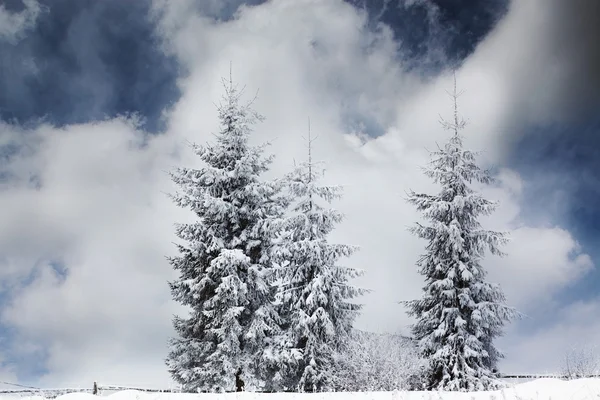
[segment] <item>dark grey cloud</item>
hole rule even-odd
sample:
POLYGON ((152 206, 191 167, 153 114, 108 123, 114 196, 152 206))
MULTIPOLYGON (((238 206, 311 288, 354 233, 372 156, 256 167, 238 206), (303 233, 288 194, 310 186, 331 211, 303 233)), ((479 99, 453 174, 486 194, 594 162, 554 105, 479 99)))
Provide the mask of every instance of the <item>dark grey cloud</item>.
POLYGON ((12 13, 18 13, 25 10, 26 6, 22 0, 3 0, 0 4, 8 11, 12 13))
MULTIPOLYGON (((94 1, 41 0, 44 12, 40 14, 35 27, 19 43, 0 42, 0 119, 16 122, 22 124, 42 119, 57 125, 90 121, 127 113, 138 113, 147 120, 145 127, 151 131, 161 130, 161 111, 177 99, 179 94, 175 81, 179 70, 174 59, 168 57, 160 50, 154 30, 154 23, 149 17, 150 2, 145 0, 130 2, 115 0, 94 1)), ((22 3, 12 0, 5 6, 17 12, 22 3)))
POLYGON ((400 56, 406 69, 415 69, 426 75, 434 75, 446 68, 460 64, 465 57, 472 53, 477 45, 495 26, 498 21, 507 13, 509 0, 488 0, 484 1, 472 0, 345 0, 367 12, 374 28, 379 21, 390 26, 398 43, 400 56))

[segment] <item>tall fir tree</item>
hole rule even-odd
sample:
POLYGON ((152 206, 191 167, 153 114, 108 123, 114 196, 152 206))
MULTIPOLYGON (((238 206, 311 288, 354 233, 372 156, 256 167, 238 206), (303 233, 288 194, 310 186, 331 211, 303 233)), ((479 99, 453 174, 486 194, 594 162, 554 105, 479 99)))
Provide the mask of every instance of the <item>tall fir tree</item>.
POLYGON ((284 179, 292 199, 291 211, 279 250, 280 260, 284 260, 278 296, 282 315, 286 316, 286 324, 282 342, 290 349, 300 353, 297 364, 287 363, 288 370, 284 371, 284 382, 288 389, 303 391, 325 391, 333 388, 332 377, 335 355, 349 338, 354 320, 362 306, 349 301, 365 292, 349 284, 350 280, 361 275, 360 271, 339 265, 340 258, 352 255, 358 248, 349 245, 329 243, 328 236, 336 225, 342 221, 343 214, 325 205, 342 196, 340 186, 321 186, 318 182, 324 171, 312 159, 312 142, 309 122, 308 162, 302 163, 284 179))
POLYGON ((452 131, 452 135, 444 147, 432 153, 432 160, 425 170, 425 174, 442 187, 441 191, 434 195, 409 192, 408 201, 417 207, 429 224, 423 225, 419 223, 410 229, 413 234, 428 241, 426 252, 418 261, 419 272, 424 276, 426 282, 421 299, 406 302, 409 315, 417 317, 412 332, 424 357, 428 359, 427 389, 438 390, 469 391, 490 389, 498 386, 495 372, 497 360, 503 356, 493 344, 493 339, 501 335, 503 325, 518 315, 515 310, 505 305, 505 297, 499 286, 486 282, 486 272, 480 263, 487 249, 494 255, 503 255, 499 247, 507 241, 506 234, 483 229, 477 218, 492 213, 497 204, 485 199, 469 186, 474 182, 486 184, 493 182, 491 175, 476 164, 476 153, 463 149, 463 139, 459 132, 465 125, 465 121, 459 118, 457 104, 456 78, 454 78, 454 89, 451 95, 454 106, 454 117, 452 122, 441 121, 443 128, 452 131))
POLYGON ((247 143, 254 124, 264 118, 253 110, 250 103, 244 104, 240 102, 241 91, 230 80, 224 82, 225 94, 218 108, 221 130, 216 136, 216 143, 203 146, 194 145, 193 149, 206 165, 202 169, 179 168, 170 175, 181 190, 171 197, 178 206, 191 209, 197 216, 196 222, 177 225, 176 235, 187 245, 178 245, 179 255, 169 259, 173 268, 179 272, 179 278, 169 284, 175 300, 191 309, 189 317, 174 317, 174 326, 178 336, 171 340, 170 352, 166 361, 173 378, 187 391, 219 392, 232 390, 243 381, 247 389, 263 388, 266 380, 265 361, 271 338, 279 333, 279 319, 273 306, 274 290, 270 282, 273 271, 270 248, 275 228, 283 215, 285 203, 279 195, 280 185, 274 181, 262 181, 260 175, 269 169, 272 158, 263 156, 265 146, 253 147, 247 143))

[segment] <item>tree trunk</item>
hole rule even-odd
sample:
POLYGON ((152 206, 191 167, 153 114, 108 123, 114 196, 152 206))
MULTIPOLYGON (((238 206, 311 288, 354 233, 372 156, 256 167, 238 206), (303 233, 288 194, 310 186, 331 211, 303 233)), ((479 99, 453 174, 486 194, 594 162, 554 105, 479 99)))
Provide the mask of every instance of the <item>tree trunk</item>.
POLYGON ((236 382, 236 392, 240 392, 244 391, 244 382, 241 378, 241 376, 242 372, 240 368, 236 374, 235 378, 236 382))

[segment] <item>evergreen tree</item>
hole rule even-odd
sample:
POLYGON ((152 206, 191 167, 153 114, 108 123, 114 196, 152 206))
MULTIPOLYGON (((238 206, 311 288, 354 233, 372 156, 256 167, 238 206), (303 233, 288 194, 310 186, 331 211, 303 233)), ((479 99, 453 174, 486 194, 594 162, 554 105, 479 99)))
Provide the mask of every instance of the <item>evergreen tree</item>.
POLYGON ((241 92, 231 82, 231 77, 229 82, 224 81, 225 95, 218 109, 222 129, 216 137, 216 143, 205 146, 193 145, 194 152, 206 163, 203 169, 180 168, 170 175, 181 190, 171 197, 178 206, 191 209, 198 217, 195 222, 178 225, 176 233, 187 245, 178 245, 179 255, 168 260, 181 276, 170 284, 174 299, 192 310, 188 318, 175 317, 174 324, 178 337, 172 339, 167 365, 174 379, 183 385, 185 391, 232 391, 242 381, 248 389, 262 388, 265 381, 265 359, 270 356, 265 353, 273 336, 279 333, 279 320, 273 306, 274 290, 270 283, 273 268, 270 256, 270 249, 274 228, 283 215, 285 205, 279 196, 278 183, 261 181, 259 176, 267 170, 272 159, 263 157, 264 146, 252 147, 248 142, 253 125, 263 118, 251 109, 251 103, 240 104, 241 92))
POLYGON ((287 321, 283 338, 284 345, 300 353, 299 362, 283 372, 287 388, 303 391, 322 391, 332 389, 333 357, 349 338, 354 318, 358 315, 361 306, 348 301, 365 292, 350 285, 348 281, 360 275, 359 271, 338 265, 339 258, 350 256, 357 249, 353 246, 330 243, 327 237, 334 228, 343 218, 342 214, 321 204, 341 197, 341 186, 319 186, 318 181, 322 173, 312 159, 311 147, 314 140, 308 137, 309 152, 308 162, 303 163, 285 178, 293 199, 292 214, 288 219, 288 225, 279 248, 279 256, 285 261, 278 298, 287 321))
POLYGON ((484 390, 498 386, 494 371, 497 361, 502 355, 493 344, 494 338, 502 334, 503 325, 518 315, 515 310, 505 305, 505 297, 499 286, 486 282, 486 272, 480 264, 486 250, 495 255, 503 255, 499 247, 507 241, 505 233, 484 230, 478 221, 478 216, 487 215, 494 211, 496 204, 483 198, 469 186, 472 182, 491 183, 493 178, 475 163, 476 154, 463 148, 463 139, 459 132, 465 125, 465 121, 458 117, 456 84, 455 80, 452 96, 454 103, 454 119, 452 123, 441 121, 444 128, 454 132, 445 146, 432 153, 432 160, 424 173, 442 187, 437 195, 409 193, 408 201, 415 205, 429 223, 428 225, 416 224, 411 230, 413 234, 428 241, 427 250, 418 262, 419 270, 426 282, 421 299, 407 302, 409 313, 418 320, 412 327, 412 332, 424 357, 428 359, 428 388, 438 390, 457 390, 461 391, 484 390))

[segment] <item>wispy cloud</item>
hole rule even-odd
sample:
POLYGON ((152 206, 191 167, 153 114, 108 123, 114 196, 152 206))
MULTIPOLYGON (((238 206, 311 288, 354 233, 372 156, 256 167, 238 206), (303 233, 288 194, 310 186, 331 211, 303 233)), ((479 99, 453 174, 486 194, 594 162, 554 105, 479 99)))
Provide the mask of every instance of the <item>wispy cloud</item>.
POLYGON ((26 34, 27 30, 33 28, 42 9, 37 0, 23 0, 24 8, 21 12, 11 12, 2 4, 0 4, 0 38, 14 44, 17 42, 26 34))

